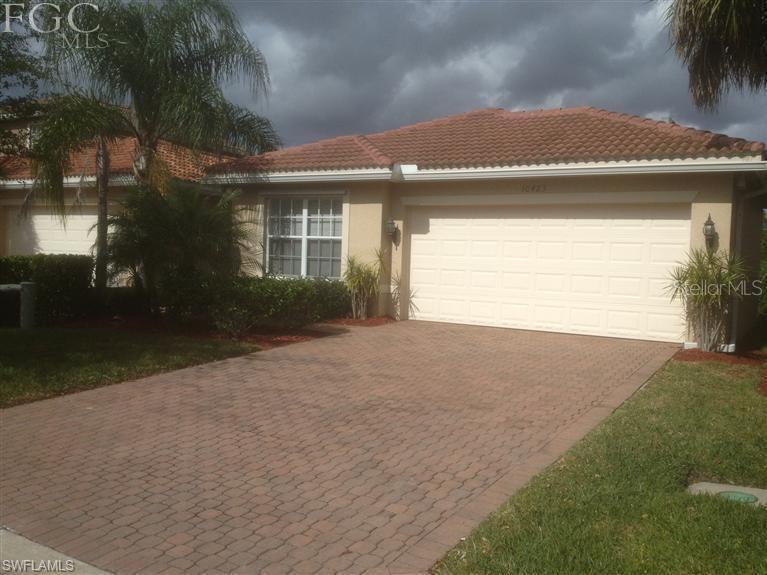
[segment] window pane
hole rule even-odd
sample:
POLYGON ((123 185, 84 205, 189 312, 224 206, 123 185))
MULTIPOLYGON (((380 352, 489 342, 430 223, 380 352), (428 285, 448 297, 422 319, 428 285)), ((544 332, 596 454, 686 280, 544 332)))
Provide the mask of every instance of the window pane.
POLYGON ((269 243, 269 272, 286 275, 301 275, 302 263, 305 257, 304 269, 307 276, 340 278, 341 268, 341 245, 343 200, 336 198, 298 198, 279 198, 270 200, 267 226, 269 243), (307 210, 307 226, 303 226, 303 214, 304 204, 307 210), (306 253, 302 253, 302 237, 307 239, 306 253))
POLYGON ((314 259, 309 259, 307 262, 307 275, 313 277, 319 277, 319 264, 318 260, 314 259))

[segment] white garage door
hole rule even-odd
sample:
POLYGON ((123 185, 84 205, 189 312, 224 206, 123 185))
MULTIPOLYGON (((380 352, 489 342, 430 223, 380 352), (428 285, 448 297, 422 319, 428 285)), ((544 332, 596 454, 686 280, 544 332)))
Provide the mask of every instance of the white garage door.
POLYGON ((12 255, 27 255, 39 253, 80 254, 90 254, 95 240, 95 229, 90 229, 97 223, 96 207, 83 207, 69 212, 64 225, 59 217, 53 216, 44 208, 34 208, 27 218, 19 218, 19 212, 15 209, 8 210, 7 231, 8 253, 12 255))
POLYGON ((576 206, 431 207, 414 208, 411 217, 411 267, 410 284, 417 308, 415 319, 666 341, 682 341, 684 325, 679 304, 670 302, 667 289, 669 269, 685 258, 690 239, 689 205, 641 206, 576 206))

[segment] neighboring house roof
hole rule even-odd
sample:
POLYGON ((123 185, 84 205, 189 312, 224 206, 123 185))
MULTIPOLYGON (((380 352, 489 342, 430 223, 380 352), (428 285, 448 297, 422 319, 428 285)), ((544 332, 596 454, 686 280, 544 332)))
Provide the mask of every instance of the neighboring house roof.
MULTIPOLYGON (((200 181, 204 175, 206 167, 219 163, 224 159, 233 159, 232 155, 222 155, 205 152, 194 152, 187 148, 162 140, 158 147, 158 156, 165 164, 171 176, 179 179, 191 181, 200 181)), ((110 172, 111 176, 132 175, 136 139, 131 137, 116 139, 108 145, 110 153, 110 172)), ((94 145, 86 147, 72 155, 69 169, 66 176, 75 178, 96 176, 96 149, 94 145)), ((3 180, 30 180, 34 177, 29 159, 8 156, 0 159, 0 186, 3 180)))
POLYGON ((343 136, 240 159, 213 167, 207 172, 236 174, 392 168, 395 164, 414 164, 426 170, 532 166, 571 163, 751 157, 764 157, 765 144, 659 121, 587 107, 580 108, 528 111, 509 111, 502 109, 483 109, 415 124, 383 132, 365 135, 343 136))

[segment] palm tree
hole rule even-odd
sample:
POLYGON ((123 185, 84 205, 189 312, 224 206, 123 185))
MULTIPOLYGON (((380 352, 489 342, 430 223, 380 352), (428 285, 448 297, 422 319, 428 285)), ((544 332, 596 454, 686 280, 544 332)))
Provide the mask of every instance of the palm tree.
POLYGON ((202 193, 198 186, 174 182, 163 196, 143 187, 127 196, 119 213, 109 216, 109 234, 108 251, 114 274, 129 274, 138 290, 146 295, 151 310, 156 311, 159 304, 165 305, 173 316, 193 316, 210 303, 209 297, 217 291, 209 287, 214 284, 222 285, 221 280, 230 280, 237 275, 241 264, 240 254, 247 239, 246 222, 241 213, 245 208, 236 208, 234 204, 235 194, 227 193, 214 200, 202 193))
POLYGON ((696 105, 705 109, 715 109, 725 93, 732 87, 757 91, 767 87, 767 4, 762 0, 675 0, 668 10, 668 15, 673 45, 678 55, 688 67, 690 90, 696 105))
POLYGON ((139 184, 162 190, 167 179, 167 171, 157 153, 160 141, 169 141, 196 151, 257 153, 277 148, 279 140, 269 121, 227 101, 223 94, 222 86, 234 81, 246 80, 254 96, 265 94, 269 84, 267 65, 261 53, 251 44, 230 7, 222 0, 166 0, 162 3, 106 1, 99 3, 100 11, 80 10, 73 12, 78 19, 77 28, 87 30, 97 27, 109 44, 104 47, 87 47, 70 29, 68 42, 49 34, 45 39, 46 57, 58 74, 60 85, 67 87, 65 95, 55 99, 39 131, 40 144, 36 150, 39 187, 49 202, 62 214, 64 205, 63 176, 69 166, 70 152, 96 144, 99 203, 96 274, 97 288, 106 286, 106 212, 110 142, 120 137, 135 138, 134 174, 139 184))

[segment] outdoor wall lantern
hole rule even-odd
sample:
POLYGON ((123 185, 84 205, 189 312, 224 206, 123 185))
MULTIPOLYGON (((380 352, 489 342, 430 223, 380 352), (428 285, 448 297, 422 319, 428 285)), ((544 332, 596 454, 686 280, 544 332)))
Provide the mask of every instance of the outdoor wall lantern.
POLYGON ((391 217, 386 220, 385 225, 385 230, 386 234, 393 238, 394 238, 397 232, 397 226, 395 221, 391 217))
POLYGON ((705 240, 707 249, 710 251, 713 250, 717 234, 714 221, 712 219, 710 213, 703 227, 703 233, 705 240))

